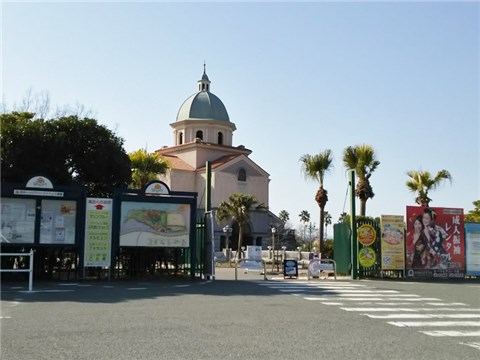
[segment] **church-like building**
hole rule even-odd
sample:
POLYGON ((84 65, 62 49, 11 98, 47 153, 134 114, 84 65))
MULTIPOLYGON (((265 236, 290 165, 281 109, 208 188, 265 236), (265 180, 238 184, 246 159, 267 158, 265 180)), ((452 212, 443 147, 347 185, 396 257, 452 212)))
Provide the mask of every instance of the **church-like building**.
MULTIPOLYGON (((207 160, 211 165, 211 208, 214 212, 220 203, 227 200, 234 193, 241 193, 255 196, 259 203, 269 204, 269 174, 248 157, 253 152, 242 145, 233 146, 233 133, 236 129, 236 125, 232 122, 222 101, 210 91, 211 83, 206 73, 204 65, 204 72, 198 83, 198 91, 185 100, 178 111, 176 121, 170 124, 173 129, 173 145, 164 147, 156 151, 170 162, 171 169, 159 179, 164 182, 174 191, 189 191, 198 193, 197 213, 202 214, 205 210, 206 182, 206 166, 207 160)), ((245 229, 242 246, 259 245, 265 248, 272 243, 272 236, 271 227, 280 225, 280 221, 271 211, 253 211, 250 216, 250 222, 245 229)), ((223 230, 224 224, 215 224, 214 235, 214 242, 215 252, 225 248, 227 241, 226 235, 223 230)), ((238 226, 235 222, 228 224, 233 230, 229 237, 228 245, 234 250, 238 248, 238 226)))

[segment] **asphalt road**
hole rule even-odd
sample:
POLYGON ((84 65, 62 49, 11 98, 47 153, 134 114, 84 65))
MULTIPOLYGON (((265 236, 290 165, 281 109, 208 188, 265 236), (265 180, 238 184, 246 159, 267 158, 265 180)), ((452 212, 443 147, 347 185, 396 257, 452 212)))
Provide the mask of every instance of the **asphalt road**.
POLYGON ((1 304, 1 360, 82 359, 286 359, 456 359, 480 359, 480 284, 472 282, 452 283, 424 283, 400 281, 303 280, 279 279, 264 281, 262 276, 242 273, 236 282, 231 269, 218 271, 215 281, 164 281, 37 283, 32 293, 2 283, 1 304))

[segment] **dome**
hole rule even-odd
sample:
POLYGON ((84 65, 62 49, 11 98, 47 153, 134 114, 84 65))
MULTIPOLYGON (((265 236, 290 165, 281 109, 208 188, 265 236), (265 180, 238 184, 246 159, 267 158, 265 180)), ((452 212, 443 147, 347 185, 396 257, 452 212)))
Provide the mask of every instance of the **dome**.
POLYGON ((223 102, 214 94, 207 91, 201 91, 194 94, 185 100, 178 112, 176 121, 188 120, 213 120, 229 122, 229 116, 223 102))

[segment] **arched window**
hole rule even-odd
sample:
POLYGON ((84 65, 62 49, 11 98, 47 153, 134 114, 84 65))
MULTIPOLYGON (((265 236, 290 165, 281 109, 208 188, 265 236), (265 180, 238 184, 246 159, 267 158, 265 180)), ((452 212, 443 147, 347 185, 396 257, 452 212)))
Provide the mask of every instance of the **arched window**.
POLYGON ((198 138, 202 140, 203 140, 203 132, 200 130, 199 129, 196 133, 196 138, 198 138))
POLYGON ((240 168, 238 172, 238 181, 240 181, 245 182, 246 180, 246 171, 242 168, 240 168))
POLYGON ((179 138, 178 143, 179 145, 183 144, 183 134, 181 131, 179 134, 179 138))
POLYGON ((218 132, 218 143, 219 145, 223 145, 223 134, 220 132, 218 132))

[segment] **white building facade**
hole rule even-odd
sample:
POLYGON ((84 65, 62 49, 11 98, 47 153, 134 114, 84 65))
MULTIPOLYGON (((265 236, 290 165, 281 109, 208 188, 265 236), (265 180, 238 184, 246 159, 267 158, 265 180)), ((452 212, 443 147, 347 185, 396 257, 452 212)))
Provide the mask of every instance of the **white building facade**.
MULTIPOLYGON (((202 77, 198 82, 198 91, 185 100, 178 111, 176 121, 170 124, 173 130, 173 145, 164 147, 156 151, 169 161, 171 169, 159 179, 164 182, 174 191, 189 191, 198 193, 197 215, 204 214, 207 193, 206 188, 206 166, 207 160, 211 165, 211 209, 214 213, 220 203, 227 200, 234 193, 241 193, 255 196, 258 202, 269 206, 269 174, 248 157, 253 152, 242 145, 233 146, 233 133, 236 129, 236 125, 231 122, 227 111, 223 103, 217 96, 210 92, 210 81, 204 69, 202 77)), ((250 222, 245 230, 242 246, 255 245, 260 245, 265 248, 272 243, 272 236, 271 227, 280 225, 280 221, 275 215, 268 211, 255 211, 250 214, 250 222)), ((224 224, 215 224, 214 241, 214 248, 217 252, 227 246, 227 237, 223 230, 224 224)), ((227 223, 233 230, 228 239, 228 246, 236 251, 238 240, 238 225, 233 222, 227 223)))

